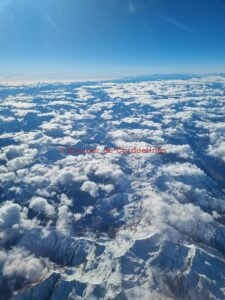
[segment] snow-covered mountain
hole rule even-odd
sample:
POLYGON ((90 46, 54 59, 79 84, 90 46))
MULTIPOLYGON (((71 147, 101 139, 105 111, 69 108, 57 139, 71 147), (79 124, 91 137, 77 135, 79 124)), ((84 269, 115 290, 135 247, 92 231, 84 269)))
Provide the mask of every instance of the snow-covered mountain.
POLYGON ((187 299, 194 300, 225 299, 225 101, 225 76, 186 76, 178 78, 146 78, 109 82, 65 83, 24 85, 18 86, 0 85, 0 200, 0 299, 28 300, 83 299, 132 299, 187 299), (160 153, 155 149, 164 149, 160 153))

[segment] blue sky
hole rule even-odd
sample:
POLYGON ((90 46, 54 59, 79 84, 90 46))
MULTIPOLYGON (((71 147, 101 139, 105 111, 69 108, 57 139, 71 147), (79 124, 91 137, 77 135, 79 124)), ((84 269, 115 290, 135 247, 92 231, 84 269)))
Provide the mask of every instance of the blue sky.
POLYGON ((8 77, 73 78, 149 74, 156 73, 193 72, 197 73, 220 72, 225 72, 225 0, 219 0, 0 0, 0 77, 8 77))

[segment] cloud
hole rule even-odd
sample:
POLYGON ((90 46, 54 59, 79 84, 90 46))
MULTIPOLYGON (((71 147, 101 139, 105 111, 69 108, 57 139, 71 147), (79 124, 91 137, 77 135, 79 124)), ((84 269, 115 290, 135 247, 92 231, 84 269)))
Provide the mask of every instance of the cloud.
POLYGON ((81 187, 81 190, 89 193, 92 197, 96 197, 98 194, 98 185, 96 183, 89 181, 84 181, 84 182, 81 187))
POLYGON ((161 15, 160 16, 162 20, 163 18, 163 20, 177 28, 182 30, 188 33, 193 33, 193 30, 187 26, 182 23, 175 20, 171 18, 161 15))
POLYGON ((167 165, 162 166, 161 170, 164 171, 162 172, 173 177, 180 176, 204 176, 204 172, 195 165, 190 163, 175 163, 167 165))
POLYGON ((20 146, 11 146, 3 148, 3 150, 5 153, 8 159, 7 162, 7 167, 9 171, 15 171, 23 168, 29 165, 34 159, 37 153, 37 149, 32 149, 28 147, 26 146, 28 145, 22 145, 20 146))
POLYGON ((75 213, 74 216, 75 221, 77 221, 83 218, 88 215, 91 215, 93 210, 94 210, 94 207, 92 206, 87 206, 89 207, 84 207, 84 212, 83 214, 79 213, 75 213))
MULTIPOLYGON (((23 87, 7 87, 9 97, 3 95, 0 106, 0 125, 4 132, 1 137, 0 159, 2 163, 0 170, 1 197, 0 216, 1 245, 0 258, 1 271, 5 274, 6 282, 14 288, 13 281, 17 276, 27 281, 45 278, 46 262, 40 257, 45 256, 52 262, 70 266, 75 262, 80 266, 75 270, 67 268, 58 269, 62 276, 62 287, 72 280, 97 284, 100 290, 104 288, 109 296, 116 298, 116 293, 123 286, 123 296, 159 299, 164 299, 170 286, 164 278, 178 276, 188 266, 184 279, 185 291, 191 291, 188 282, 202 273, 200 292, 206 291, 204 284, 211 284, 213 297, 217 297, 220 288, 217 280, 210 277, 216 265, 220 274, 225 267, 215 263, 215 253, 223 254, 225 250, 223 218, 225 211, 225 198, 217 184, 218 178, 223 178, 224 137, 224 78, 216 76, 186 79, 119 82, 108 82, 93 84, 51 84, 23 87), (123 148, 163 146, 168 150, 165 155, 130 155, 94 153, 72 155, 58 150, 61 146, 101 148, 123 148), (198 251, 189 251, 190 240, 194 249, 204 248, 209 257, 204 256, 204 267, 199 272, 195 268, 199 261, 198 251), (131 279, 123 276, 121 265, 129 260, 127 267, 134 268, 131 279), (131 249, 140 240, 141 247, 136 252, 131 249), (147 240, 156 235, 157 239, 150 240, 147 249, 143 246, 147 240), (97 243, 91 250, 87 247, 94 239, 97 243), (167 264, 171 264, 170 272, 165 271, 167 264), (188 264, 190 257, 195 264, 188 264), (179 257, 174 264, 173 256, 179 257)), ((165 22, 184 30, 188 29, 168 18, 165 22)), ((21 284, 23 288, 30 292, 30 286, 21 284)), ((90 288, 88 292, 90 297, 96 292, 90 288)), ((198 289, 193 285, 193 299, 198 289)), ((47 282, 43 279, 38 289, 47 282)), ((53 291, 58 296, 58 288, 53 291)))
POLYGON ((225 140, 224 142, 216 143, 214 146, 210 145, 209 146, 208 150, 208 154, 221 159, 225 162, 225 140))
POLYGON ((128 289, 125 293, 128 299, 136 299, 151 300, 149 299, 156 300, 164 300, 168 299, 169 300, 170 298, 166 296, 163 296, 154 291, 152 291, 146 287, 140 286, 141 287, 136 287, 128 289))
POLYGON ((47 20, 52 27, 55 31, 58 31, 59 29, 57 25, 50 15, 49 15, 46 13, 45 15, 47 20))
POLYGON ((15 225, 20 224, 21 218, 21 212, 22 208, 17 204, 12 202, 7 201, 9 202, 5 202, 0 208, 0 228, 3 229, 8 229, 14 226, 15 225))
POLYGON ((46 215, 48 217, 53 217, 55 214, 55 210, 54 206, 50 205, 47 201, 47 200, 41 197, 32 197, 29 204, 29 208, 35 211, 37 214, 42 213, 46 215))
POLYGON ((35 219, 31 220, 30 221, 27 217, 27 209, 26 207, 22 207, 18 204, 11 201, 4 201, 0 208, 0 243, 1 245, 12 244, 16 241, 25 230, 29 230, 37 225, 35 219))
POLYGON ((66 235, 69 234, 70 230, 70 226, 72 218, 72 213, 69 211, 68 206, 64 205, 63 205, 59 207, 58 212, 58 216, 56 226, 57 230, 61 233, 66 235))
POLYGON ((134 13, 136 11, 136 7, 134 3, 135 2, 129 1, 128 6, 128 10, 130 13, 134 13))
POLYGON ((60 204, 63 205, 69 206, 72 205, 72 200, 67 197, 67 195, 63 194, 61 194, 60 200, 60 204))
POLYGON ((1 255, 2 261, 4 260, 3 273, 4 276, 14 278, 14 280, 18 278, 22 278, 28 281, 29 282, 33 282, 38 280, 45 275, 46 275, 47 271, 47 270, 38 258, 35 257, 28 252, 22 249, 18 248, 14 248, 14 249, 10 251, 6 254, 7 253, 3 253, 3 255, 1 255))

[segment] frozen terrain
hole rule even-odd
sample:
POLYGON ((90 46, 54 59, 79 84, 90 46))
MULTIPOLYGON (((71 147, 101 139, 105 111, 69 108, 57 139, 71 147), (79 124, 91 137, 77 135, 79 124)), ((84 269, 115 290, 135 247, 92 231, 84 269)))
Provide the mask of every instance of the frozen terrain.
POLYGON ((181 79, 147 78, 109 82, 40 84, 15 86, 0 85, 0 289, 0 300, 48 300, 143 299, 185 299, 196 300, 225 299, 225 76, 194 77, 186 76, 181 79), (142 147, 166 148, 166 153, 104 153, 104 148, 118 148, 129 149, 142 147), (100 149, 99 153, 71 153, 68 148, 80 149, 93 148, 100 149))

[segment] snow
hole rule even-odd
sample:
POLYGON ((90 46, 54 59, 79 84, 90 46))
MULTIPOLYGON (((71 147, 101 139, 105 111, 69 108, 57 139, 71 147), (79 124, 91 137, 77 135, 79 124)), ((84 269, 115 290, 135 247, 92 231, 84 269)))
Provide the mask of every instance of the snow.
POLYGON ((5 284, 4 288, 0 284, 0 294, 7 299, 61 299, 65 296, 69 299, 219 299, 225 299, 225 229, 224 225, 225 207, 224 161, 225 99, 225 76, 205 77, 192 77, 186 79, 119 81, 114 82, 41 84, 29 86, 1 86, 0 116, 0 187, 1 191, 0 220, 0 275, 5 284), (141 148, 165 148, 165 153, 140 153, 119 151, 103 152, 107 148, 115 149, 119 147, 124 149, 141 148), (79 149, 98 149, 99 151, 78 151, 74 153, 67 151, 68 147, 79 149))

